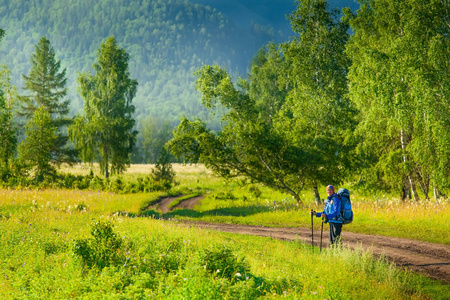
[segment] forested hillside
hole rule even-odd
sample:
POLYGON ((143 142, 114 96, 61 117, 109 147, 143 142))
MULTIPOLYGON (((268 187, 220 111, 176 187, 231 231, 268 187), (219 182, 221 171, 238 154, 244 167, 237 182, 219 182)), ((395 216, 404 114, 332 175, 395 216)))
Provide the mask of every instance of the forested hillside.
MULTIPOLYGON (((117 40, 130 54, 130 73, 139 83, 138 93, 135 101, 137 123, 148 116, 159 116, 175 124, 179 119, 179 114, 206 116, 198 101, 199 97, 194 90, 192 72, 203 64, 217 63, 228 68, 232 73, 244 75, 251 58, 261 46, 270 41, 281 41, 284 37, 268 24, 252 24, 244 28, 231 21, 225 16, 213 8, 183 0, 149 0, 131 1, 109 0, 96 1, 84 0, 46 0, 34 1, 12 0, 0 0, 0 17, 2 21, 2 27, 7 33, 0 48, 0 64, 5 64, 12 70, 12 82, 20 88, 24 85, 20 78, 21 74, 27 74, 30 68, 30 57, 35 45, 42 36, 46 36, 51 42, 58 58, 67 70, 69 92, 68 96, 72 101, 72 113, 78 112, 81 107, 81 101, 77 94, 75 82, 78 72, 90 71, 99 45, 109 36, 114 35, 117 40)), ((285 25, 290 23, 285 19, 285 25)))

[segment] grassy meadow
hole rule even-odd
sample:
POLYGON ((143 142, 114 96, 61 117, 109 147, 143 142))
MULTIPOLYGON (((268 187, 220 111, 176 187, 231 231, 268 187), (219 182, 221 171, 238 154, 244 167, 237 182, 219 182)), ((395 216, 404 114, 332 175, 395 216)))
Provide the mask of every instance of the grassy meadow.
MULTIPOLYGON (((196 195, 200 193, 207 195, 193 211, 177 210, 164 215, 154 209, 145 208, 165 193, 116 194, 98 191, 56 190, 0 190, 0 298, 5 299, 305 299, 444 299, 450 292, 449 286, 396 267, 382 258, 374 258, 372 254, 361 250, 328 248, 320 253, 311 251, 311 246, 300 242, 285 242, 267 238, 239 235, 192 228, 172 222, 172 218, 273 226, 310 226, 309 209, 320 209, 312 200, 312 193, 305 192, 303 198, 305 205, 301 208, 290 197, 254 184, 246 185, 241 181, 226 182, 214 176, 202 166, 190 166, 174 165, 178 183, 168 194, 196 195)), ((449 229, 450 203, 446 201, 432 201, 416 203, 405 203, 388 196, 369 197, 355 192, 352 196, 355 214, 354 223, 343 228, 348 231, 407 237, 425 241, 449 244, 449 229)), ((151 171, 151 166, 131 166, 127 173, 122 175, 124 181, 133 180, 151 171)), ((83 174, 89 172, 89 167, 81 165, 63 171, 83 174)))

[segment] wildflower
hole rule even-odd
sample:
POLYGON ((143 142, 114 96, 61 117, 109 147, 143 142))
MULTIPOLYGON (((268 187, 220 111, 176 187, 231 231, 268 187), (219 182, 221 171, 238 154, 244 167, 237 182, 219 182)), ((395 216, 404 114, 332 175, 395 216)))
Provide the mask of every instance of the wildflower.
POLYGON ((218 273, 220 272, 220 269, 219 269, 215 272, 218 273))
POLYGON ((234 275, 237 277, 241 277, 242 276, 239 272, 234 275))

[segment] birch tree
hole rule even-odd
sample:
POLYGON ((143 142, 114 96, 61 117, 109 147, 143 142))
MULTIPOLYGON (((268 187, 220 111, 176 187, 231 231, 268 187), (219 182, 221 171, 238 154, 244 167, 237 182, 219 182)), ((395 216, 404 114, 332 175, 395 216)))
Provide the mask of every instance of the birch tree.
POLYGON ((366 180, 399 190, 404 198, 420 199, 417 192, 419 186, 427 199, 430 183, 439 190, 449 186, 447 180, 450 170, 448 145, 450 145, 449 98, 449 2, 440 0, 422 1, 405 0, 401 1, 387 0, 361 1, 361 7, 351 24, 354 34, 351 38, 347 50, 352 59, 352 65, 349 72, 350 89, 350 97, 360 110, 362 120, 357 129, 358 134, 364 138, 359 149, 373 158, 373 164, 366 171, 366 180))
POLYGON ((69 131, 72 139, 80 151, 83 161, 88 162, 99 161, 101 170, 106 178, 111 174, 123 172, 130 162, 130 154, 135 143, 137 131, 134 130, 135 121, 132 115, 135 109, 132 101, 136 94, 138 82, 131 78, 128 68, 129 56, 126 51, 118 46, 115 38, 111 36, 99 48, 97 61, 94 65, 95 74, 90 73, 81 73, 78 79, 80 90, 84 103, 84 115, 78 115, 69 131))

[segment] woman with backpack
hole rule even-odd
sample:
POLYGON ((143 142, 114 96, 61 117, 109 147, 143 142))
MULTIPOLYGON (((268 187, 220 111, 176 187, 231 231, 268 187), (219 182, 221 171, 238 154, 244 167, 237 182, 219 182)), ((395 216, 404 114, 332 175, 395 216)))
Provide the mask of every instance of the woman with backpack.
POLYGON ((325 207, 323 212, 319 212, 311 211, 311 214, 317 217, 322 217, 325 223, 329 223, 330 239, 330 243, 333 244, 340 241, 340 237, 343 224, 343 221, 340 214, 341 208, 341 200, 335 192, 335 188, 331 185, 326 186, 327 198, 325 203, 325 207))

